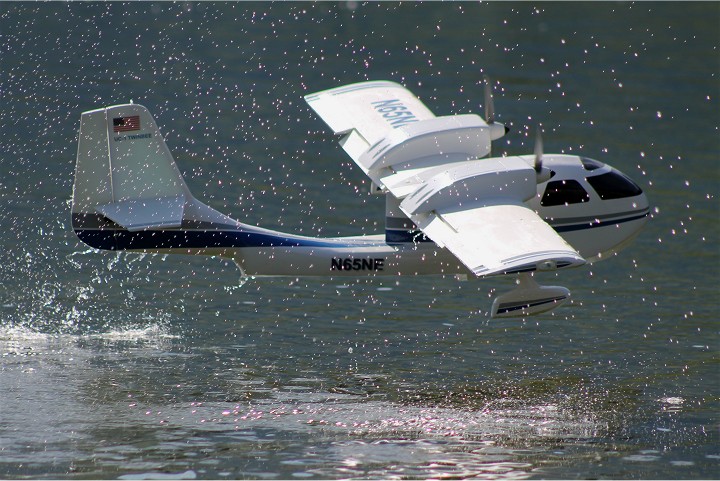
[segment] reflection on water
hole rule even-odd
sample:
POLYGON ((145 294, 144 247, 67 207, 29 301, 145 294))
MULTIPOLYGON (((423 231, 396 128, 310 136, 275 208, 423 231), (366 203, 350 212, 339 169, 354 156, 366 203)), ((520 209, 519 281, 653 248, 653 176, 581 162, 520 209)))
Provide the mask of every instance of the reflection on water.
MULTIPOLYGON (((433 478, 521 478, 549 476, 570 459, 589 462, 605 475, 622 476, 626 465, 640 462, 669 465, 681 471, 696 464, 691 460, 667 459, 665 452, 633 449, 632 434, 623 428, 637 413, 639 390, 601 391, 570 378, 544 379, 508 388, 500 378, 482 387, 436 388, 415 385, 413 393, 398 393, 392 371, 379 366, 376 374, 347 373, 347 379, 357 379, 354 389, 342 387, 345 376, 329 371, 298 372, 282 361, 260 367, 248 365, 226 372, 221 350, 194 345, 189 347, 167 327, 151 323, 142 329, 132 328, 88 335, 44 334, 24 328, 2 328, 0 346, 3 362, 0 381, 4 387, 0 466, 7 474, 104 476, 123 475, 123 479, 159 479, 170 475, 190 479, 196 476, 272 478, 332 477, 433 478), (42 446, 46 461, 35 462, 36 451, 42 446), (373 392, 357 388, 374 384, 373 392), (23 425, 21 433, 7 428, 23 425), (34 422, 23 422, 31 414, 34 422)), ((677 407, 683 403, 679 398, 665 398, 658 402, 677 407)))
POLYGON ((4 367, 2 381, 12 394, 4 398, 5 423, 12 424, 14 415, 25 416, 29 409, 38 415, 30 430, 3 442, 3 463, 32 464, 33 444, 42 443, 49 428, 73 433, 48 445, 57 463, 70 464, 75 473, 108 473, 116 469, 144 471, 181 471, 186 468, 219 475, 224 469, 233 476, 333 476, 463 477, 473 475, 525 477, 533 465, 525 459, 539 448, 497 447, 496 441, 537 444, 546 438, 552 445, 564 439, 591 439, 599 428, 589 418, 576 418, 553 405, 529 406, 506 398, 477 411, 370 400, 365 395, 343 394, 322 389, 333 381, 319 377, 290 379, 287 386, 272 378, 273 368, 268 369, 269 377, 249 376, 235 395, 251 400, 218 402, 188 401, 206 398, 212 383, 169 387, 167 377, 151 367, 176 370, 195 356, 171 351, 170 336, 155 327, 89 336, 44 335, 15 328, 1 332, 4 367), (154 448, 140 456, 140 446, 150 442, 154 448), (267 464, 279 466, 277 473, 266 472, 267 464), (206 449, 212 446, 213 456, 208 460, 206 449), (19 379, 34 375, 33 383, 19 379), (91 458, 85 449, 94 444, 91 458))

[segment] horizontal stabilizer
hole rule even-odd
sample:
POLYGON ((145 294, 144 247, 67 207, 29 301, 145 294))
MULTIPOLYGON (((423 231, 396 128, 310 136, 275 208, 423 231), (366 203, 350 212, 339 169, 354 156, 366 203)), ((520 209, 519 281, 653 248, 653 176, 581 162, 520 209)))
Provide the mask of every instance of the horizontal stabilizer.
POLYGON ((130 231, 139 231, 149 229, 177 228, 181 226, 185 202, 185 196, 176 196, 151 199, 143 199, 129 200, 97 206, 95 210, 130 231))

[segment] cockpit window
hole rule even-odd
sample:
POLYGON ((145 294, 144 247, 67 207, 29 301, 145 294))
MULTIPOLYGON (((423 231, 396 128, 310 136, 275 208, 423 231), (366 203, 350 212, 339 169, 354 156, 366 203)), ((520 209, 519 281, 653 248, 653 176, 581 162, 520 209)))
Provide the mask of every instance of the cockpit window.
POLYGON ((636 196, 642 194, 642 189, 631 180, 615 170, 611 172, 587 178, 587 181, 603 200, 616 199, 636 196))
POLYGON ((590 171, 591 171, 602 168, 605 164, 599 161, 593 159, 582 157, 580 159, 585 170, 590 171))
POLYGON ((570 179, 554 181, 548 183, 540 203, 543 206, 554 206, 588 202, 590 199, 589 195, 579 182, 570 179))

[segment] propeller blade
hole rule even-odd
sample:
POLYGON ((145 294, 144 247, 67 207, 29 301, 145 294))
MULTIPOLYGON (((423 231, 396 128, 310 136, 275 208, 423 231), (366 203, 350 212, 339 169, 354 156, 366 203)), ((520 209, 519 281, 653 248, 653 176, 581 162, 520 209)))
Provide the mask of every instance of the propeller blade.
POLYGON ((535 170, 539 175, 542 171, 543 142, 542 139, 541 128, 539 123, 536 128, 536 134, 534 150, 535 159, 534 166, 535 170))
POLYGON ((492 96, 492 90, 489 77, 486 75, 483 76, 484 82, 484 92, 485 114, 485 119, 488 124, 494 123, 495 112, 494 111, 494 106, 492 96))

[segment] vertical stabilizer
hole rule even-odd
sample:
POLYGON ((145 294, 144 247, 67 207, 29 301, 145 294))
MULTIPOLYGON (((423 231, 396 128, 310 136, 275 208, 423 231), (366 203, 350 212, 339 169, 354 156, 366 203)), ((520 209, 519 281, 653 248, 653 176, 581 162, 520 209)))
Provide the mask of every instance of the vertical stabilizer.
POLYGON ((125 104, 82 113, 79 137, 72 210, 74 227, 81 227, 82 221, 103 216, 132 231, 154 228, 180 227, 185 203, 192 197, 152 116, 145 107, 135 104, 125 104))

